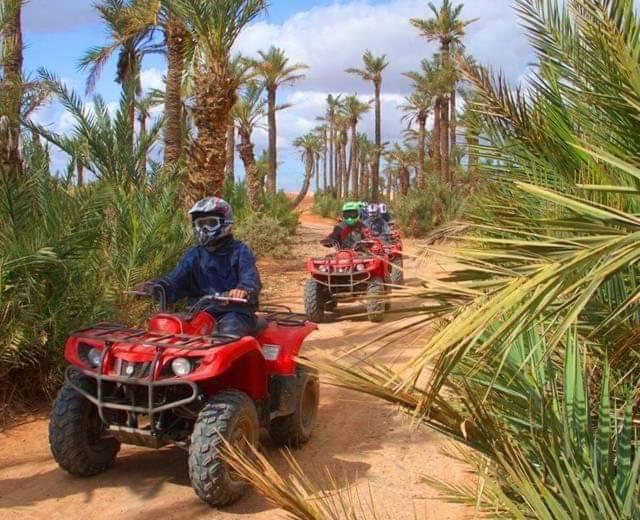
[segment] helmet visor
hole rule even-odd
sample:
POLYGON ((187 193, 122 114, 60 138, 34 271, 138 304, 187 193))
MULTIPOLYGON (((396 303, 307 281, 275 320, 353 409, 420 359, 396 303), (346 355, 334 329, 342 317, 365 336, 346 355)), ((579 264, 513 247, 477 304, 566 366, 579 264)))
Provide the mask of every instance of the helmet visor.
POLYGON ((359 212, 356 210, 347 210, 343 212, 343 217, 346 219, 357 219, 359 216, 359 212))

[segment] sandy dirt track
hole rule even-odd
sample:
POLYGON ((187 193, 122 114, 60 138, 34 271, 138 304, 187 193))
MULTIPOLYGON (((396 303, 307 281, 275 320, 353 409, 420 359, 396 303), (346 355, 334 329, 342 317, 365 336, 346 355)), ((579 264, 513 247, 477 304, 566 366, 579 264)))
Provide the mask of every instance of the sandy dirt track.
MULTIPOLYGON (((193 518, 229 519, 262 519, 281 518, 285 515, 253 491, 236 504, 222 511, 212 510, 199 501, 188 483, 186 453, 178 449, 149 450, 123 446, 114 467, 104 474, 87 479, 78 479, 70 476, 56 466, 48 450, 46 411, 39 415, 29 417, 0 434, 0 518, 103 519, 170 519, 193 518)), ((319 417, 312 441, 294 453, 300 464, 310 475, 319 478, 326 466, 339 478, 345 477, 354 482, 363 499, 368 500, 369 489, 375 500, 379 518, 457 519, 473 517, 473 511, 438 500, 436 492, 419 481, 423 474, 453 483, 462 483, 472 478, 467 468, 444 455, 442 451, 449 443, 444 437, 425 429, 416 429, 390 406, 359 394, 323 385, 319 417)), ((292 257, 284 261, 260 263, 265 285, 265 300, 287 300, 297 309, 301 309, 302 281, 305 277, 303 260, 309 255, 324 253, 316 242, 330 229, 327 222, 317 218, 304 217, 292 257)), ((390 316, 383 324, 373 325, 361 319, 347 319, 325 325, 308 340, 305 348, 341 352, 392 328, 406 327, 415 318, 402 314, 390 316)), ((367 353, 387 362, 400 363, 410 357, 429 330, 382 349, 370 348, 367 353)), ((279 468, 286 468, 278 451, 270 447, 265 438, 265 450, 279 468)), ((410 283, 417 273, 415 262, 408 260, 406 276, 410 283)), ((442 268, 434 261, 426 268, 432 275, 442 268)), ((350 306, 345 312, 358 312, 358 306, 350 306)))

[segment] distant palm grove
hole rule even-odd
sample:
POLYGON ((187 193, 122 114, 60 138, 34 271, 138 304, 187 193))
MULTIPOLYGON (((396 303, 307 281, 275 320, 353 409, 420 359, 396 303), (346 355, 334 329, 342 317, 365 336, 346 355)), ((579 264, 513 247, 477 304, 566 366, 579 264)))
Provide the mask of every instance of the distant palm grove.
MULTIPOLYGON (((324 112, 316 114, 315 128, 291 141, 302 163, 295 195, 278 191, 282 150, 278 141, 279 115, 291 106, 282 101, 282 88, 303 84, 310 67, 292 61, 285 50, 272 45, 249 57, 235 53, 237 41, 267 9, 267 0, 97 0, 95 7, 109 35, 104 45, 79 52, 78 64, 85 74, 90 107, 51 70, 23 71, 22 0, 0 0, 0 413, 51 396, 62 381, 62 345, 70 330, 103 319, 129 321, 144 317, 127 290, 170 269, 192 239, 183 209, 206 195, 224 196, 235 209, 235 232, 262 256, 286 256, 307 194, 313 190, 313 212, 335 219, 344 200, 387 202, 404 236, 429 237, 425 258, 436 238, 447 238, 443 251, 456 264, 444 279, 421 278, 401 295, 418 301, 413 309, 434 332, 402 371, 368 360, 355 369, 340 358, 309 361, 329 382, 391 402, 416 421, 450 437, 476 476, 464 487, 450 487, 434 478, 426 482, 447 500, 464 503, 489 518, 640 519, 640 20, 633 0, 515 0, 514 6, 536 56, 526 83, 515 85, 468 54, 465 43, 478 20, 465 17, 464 6, 451 0, 428 2, 407 21, 407 29, 438 48, 402 74, 412 88, 400 106, 404 133, 385 143, 382 104, 391 57, 362 48, 362 61, 335 73, 362 79, 362 92, 327 92, 324 112), (33 115, 50 100, 62 104, 73 124, 65 134, 38 123, 33 115), (165 88, 143 91, 141 77, 145 60, 152 53, 166 56, 165 88), (95 89, 101 74, 114 75, 122 94, 114 110, 95 89), (51 153, 61 150, 68 161, 63 171, 52 171, 51 153), (267 130, 266 149, 256 149, 256 130, 267 130), (365 128, 363 117, 372 111, 373 128, 365 128)), ((298 518, 369 518, 347 501, 332 502, 292 468, 293 476, 276 478, 266 458, 247 459, 231 454, 231 462, 271 500, 298 518)))

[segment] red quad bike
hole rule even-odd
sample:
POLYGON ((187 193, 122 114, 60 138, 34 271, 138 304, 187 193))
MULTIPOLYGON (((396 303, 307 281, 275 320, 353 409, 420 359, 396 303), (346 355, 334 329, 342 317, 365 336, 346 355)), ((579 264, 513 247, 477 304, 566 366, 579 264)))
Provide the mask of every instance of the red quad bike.
POLYGON ((56 461, 66 472, 83 477, 99 474, 113 464, 122 443, 153 448, 174 444, 189 451, 188 470, 192 486, 199 497, 211 506, 224 506, 238 499, 248 486, 221 459, 220 450, 225 440, 240 449, 248 450, 248 444, 257 445, 260 427, 266 427, 276 444, 299 445, 309 440, 318 409, 319 387, 317 375, 295 362, 305 338, 318 327, 285 307, 268 308, 260 312, 255 337, 214 336, 215 318, 202 310, 214 300, 240 302, 218 295, 201 298, 190 314, 166 313, 164 290, 158 286, 153 290, 162 311, 151 317, 146 329, 129 328, 115 324, 102 323, 73 333, 66 342, 65 357, 70 364, 65 373, 65 382, 54 402, 49 429, 51 450, 56 461))
POLYGON ((381 241, 376 239, 359 241, 352 249, 341 249, 323 258, 309 258, 306 267, 312 278, 305 280, 304 293, 304 303, 306 316, 312 322, 321 323, 327 319, 326 311, 334 311, 337 306, 338 296, 345 295, 366 295, 368 319, 373 322, 381 322, 384 318, 384 313, 389 306, 383 296, 390 290, 386 284, 390 281, 390 272, 388 258, 381 241))
POLYGON ((391 272, 390 273, 390 280, 393 285, 404 285, 403 254, 403 245, 398 231, 394 231, 390 233, 382 235, 382 243, 389 260, 391 272))

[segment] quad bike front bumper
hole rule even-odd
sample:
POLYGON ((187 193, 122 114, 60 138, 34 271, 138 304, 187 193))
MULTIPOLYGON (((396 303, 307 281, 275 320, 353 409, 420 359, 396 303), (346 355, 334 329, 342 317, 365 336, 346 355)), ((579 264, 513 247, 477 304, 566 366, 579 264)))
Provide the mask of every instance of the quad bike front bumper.
POLYGON ((174 441, 165 437, 163 431, 157 427, 159 415, 166 411, 190 405, 198 399, 199 389, 195 383, 187 380, 171 378, 156 381, 148 377, 140 378, 123 376, 107 375, 69 365, 65 372, 65 382, 95 406, 101 420, 114 437, 125 443, 154 448, 159 448, 174 441), (112 391, 115 387, 138 398, 131 400, 114 398, 112 391), (95 383, 95 387, 91 389, 79 383, 78 374, 95 383), (148 425, 143 428, 137 426, 138 415, 148 417, 148 425), (166 401, 167 389, 175 390, 179 398, 166 401), (126 423, 129 417, 136 417, 135 425, 126 423), (124 420, 114 420, 113 417, 124 417, 124 420), (162 401, 157 400, 161 395, 162 401))

